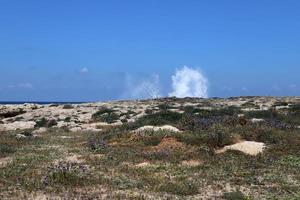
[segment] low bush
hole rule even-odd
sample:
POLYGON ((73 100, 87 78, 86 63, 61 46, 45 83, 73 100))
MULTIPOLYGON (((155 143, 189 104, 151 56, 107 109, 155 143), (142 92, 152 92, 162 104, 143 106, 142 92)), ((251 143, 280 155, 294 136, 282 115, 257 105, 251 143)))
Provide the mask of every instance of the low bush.
POLYGON ((205 117, 196 115, 188 114, 184 114, 181 120, 178 125, 180 129, 185 130, 191 131, 208 130, 213 126, 217 124, 220 124, 227 127, 234 126, 238 125, 242 123, 238 117, 236 116, 213 116, 205 117))
POLYGON ((114 114, 114 110, 107 108, 102 108, 92 115, 92 117, 93 121, 98 122, 102 122, 113 123, 117 120, 118 120, 120 116, 115 113, 114 114))
POLYGON ((87 142, 89 148, 93 151, 98 152, 103 152, 107 150, 108 149, 108 145, 106 140, 103 139, 103 137, 92 137, 88 140, 88 144, 87 142))
POLYGON ((300 112, 300 104, 292 104, 294 105, 290 105, 288 109, 290 112, 300 112))
POLYGON ((180 113, 169 111, 162 111, 157 113, 146 115, 138 119, 135 123, 136 126, 139 127, 147 125, 151 125, 155 126, 169 124, 173 125, 178 123, 182 118, 182 114, 180 113))
POLYGON ((47 120, 49 119, 43 118, 39 119, 41 120, 36 121, 36 123, 35 127, 37 128, 41 127, 45 127, 49 128, 54 126, 57 125, 57 121, 53 119, 47 120))
POLYGON ((277 110, 260 110, 258 111, 249 111, 245 113, 245 117, 250 118, 261 118, 265 119, 274 118, 278 115, 276 111, 277 110))
POLYGON ((73 105, 69 104, 65 104, 67 105, 63 105, 63 109, 73 109, 74 108, 73 105))
POLYGON ((211 110, 206 109, 196 108, 192 106, 187 106, 182 109, 186 112, 185 113, 193 114, 197 114, 197 116, 205 118, 207 117, 216 116, 232 116, 236 114, 241 113, 241 111, 239 107, 231 106, 224 108, 213 109, 211 110))
POLYGON ((3 157, 4 157, 15 152, 16 150, 15 148, 10 145, 6 144, 1 144, 0 147, 0 158, 3 157))
POLYGON ((71 121, 71 117, 66 117, 64 120, 64 122, 70 122, 71 121))
POLYGON ((9 111, 1 113, 0 114, 0 119, 3 118, 9 118, 14 117, 18 115, 20 115, 25 113, 27 112, 22 109, 18 109, 18 110, 9 111))
POLYGON ((222 129, 218 129, 212 132, 207 134, 205 138, 205 141, 207 145, 214 148, 218 147, 222 147, 226 145, 232 144, 234 139, 231 134, 227 133, 223 130, 222 129))
POLYGON ((287 106, 290 104, 287 102, 277 102, 273 104, 272 107, 283 106, 287 106))
POLYGON ((247 102, 243 104, 242 103, 241 107, 246 108, 250 108, 259 109, 260 108, 259 105, 257 105, 252 102, 247 102))
POLYGON ((42 182, 45 186, 58 185, 71 186, 75 186, 82 185, 85 183, 85 179, 88 174, 88 168, 85 166, 77 163, 71 162, 64 162, 62 161, 57 164, 53 166, 48 167, 47 170, 47 175, 43 177, 42 182))

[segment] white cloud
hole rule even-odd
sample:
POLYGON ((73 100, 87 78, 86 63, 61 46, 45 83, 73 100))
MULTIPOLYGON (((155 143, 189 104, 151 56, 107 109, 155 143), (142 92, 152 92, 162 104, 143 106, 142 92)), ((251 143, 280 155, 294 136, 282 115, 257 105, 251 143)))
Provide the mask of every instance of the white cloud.
POLYGON ((141 81, 135 81, 128 73, 126 76, 126 91, 124 95, 123 95, 125 98, 136 99, 158 98, 162 96, 161 94, 159 80, 159 75, 155 74, 148 78, 141 81))
POLYGON ((175 74, 173 75, 172 76, 172 85, 173 91, 168 95, 170 96, 181 97, 198 97, 207 98, 208 96, 208 81, 206 77, 202 74, 200 70, 191 68, 185 66, 179 70, 177 69, 175 74))
POLYGON ((80 69, 80 73, 85 74, 83 73, 88 73, 88 71, 89 71, 87 67, 83 67, 85 68, 80 69))
POLYGON ((27 83, 12 84, 8 85, 7 88, 12 89, 32 89, 33 87, 33 85, 32 84, 27 82, 27 83))
POLYGON ((248 89, 246 86, 244 86, 240 89, 245 92, 249 90, 248 89))
POLYGON ((27 89, 32 89, 33 87, 34 86, 30 83, 22 83, 18 84, 19 89, 20 88, 27 89))
POLYGON ((234 89, 232 87, 228 86, 224 86, 223 85, 222 90, 228 91, 232 91, 234 89))
POLYGON ((273 85, 272 88, 273 91, 280 91, 282 89, 277 85, 273 85))

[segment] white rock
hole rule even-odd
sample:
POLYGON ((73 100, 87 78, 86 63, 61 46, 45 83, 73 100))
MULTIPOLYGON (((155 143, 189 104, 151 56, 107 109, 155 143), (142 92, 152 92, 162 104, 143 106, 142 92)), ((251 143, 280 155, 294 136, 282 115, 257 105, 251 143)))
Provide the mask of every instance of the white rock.
POLYGON ((263 152, 264 148, 266 147, 264 143, 260 142, 248 141, 244 141, 235 144, 226 146, 220 150, 217 151, 217 153, 222 153, 228 150, 235 150, 240 151, 246 154, 253 155, 255 156, 256 155, 263 152))
POLYGON ((252 119, 251 120, 252 123, 256 123, 266 121, 263 119, 254 118, 252 119))
POLYGON ((42 127, 38 129, 33 131, 32 133, 35 134, 39 134, 47 132, 47 128, 43 127, 42 127))
POLYGON ((22 134, 17 134, 16 137, 18 139, 22 139, 26 138, 26 136, 22 134))
POLYGON ((29 121, 26 122, 22 121, 15 121, 15 122, 4 124, 0 124, 0 130, 8 131, 13 130, 21 130, 30 129, 34 128, 34 127, 36 123, 37 122, 29 121))
POLYGON ((84 129, 83 130, 83 131, 90 132, 101 132, 102 130, 103 129, 92 128, 94 127, 89 127, 84 129))
POLYGON ((288 104, 287 106, 276 106, 276 108, 275 106, 276 110, 284 109, 288 109, 289 108, 288 104))
POLYGON ((164 130, 174 132, 181 132, 180 130, 175 127, 174 127, 170 125, 166 125, 162 126, 144 126, 139 128, 134 131, 136 132, 151 131, 156 131, 154 132, 164 130))
POLYGON ((246 115, 244 114, 238 114, 238 117, 244 117, 246 115))
POLYGON ((82 128, 80 127, 74 127, 70 129, 71 132, 75 132, 82 131, 82 128))

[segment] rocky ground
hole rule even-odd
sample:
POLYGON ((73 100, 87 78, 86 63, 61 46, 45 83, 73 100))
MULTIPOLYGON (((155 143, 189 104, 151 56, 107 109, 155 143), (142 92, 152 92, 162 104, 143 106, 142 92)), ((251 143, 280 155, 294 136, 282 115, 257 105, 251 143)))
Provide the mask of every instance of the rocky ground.
POLYGON ((62 105, 51 104, 47 105, 28 104, 18 105, 0 105, 0 199, 173 199, 300 199, 300 97, 238 97, 225 99, 216 98, 208 99, 188 98, 182 99, 170 98, 136 101, 123 101, 62 105))

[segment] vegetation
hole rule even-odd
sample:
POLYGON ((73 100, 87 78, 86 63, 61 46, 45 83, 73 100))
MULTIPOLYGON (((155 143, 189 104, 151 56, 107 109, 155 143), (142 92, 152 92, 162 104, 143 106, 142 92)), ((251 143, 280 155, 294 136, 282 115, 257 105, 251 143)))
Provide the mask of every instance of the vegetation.
POLYGON ((92 119, 96 122, 103 122, 112 123, 117 122, 115 121, 119 119, 119 115, 117 115, 114 111, 114 110, 107 108, 102 108, 92 115, 92 119))
POLYGON ((234 191, 236 192, 230 192, 224 193, 224 199, 229 200, 246 200, 248 199, 243 193, 239 191, 234 191))
POLYGON ((35 128, 36 127, 45 127, 49 128, 54 126, 57 125, 57 121, 53 119, 49 119, 51 120, 44 118, 42 118, 37 121, 36 122, 35 128))
POLYGON ((7 112, 0 113, 0 119, 3 118, 7 118, 14 117, 25 113, 27 112, 22 109, 17 109, 19 110, 15 110, 7 112))
MULTIPOLYGON (((300 137, 299 130, 294 126, 287 126, 298 121, 290 121, 289 116, 298 116, 299 112, 297 106, 293 106, 288 109, 277 111, 273 110, 244 112, 236 107, 219 108, 211 110, 207 110, 196 107, 183 107, 184 113, 170 111, 170 106, 162 105, 160 109, 149 113, 133 122, 126 122, 119 126, 108 125, 100 133, 70 132, 62 129, 52 128, 55 123, 43 118, 37 121, 37 127, 52 127, 38 137, 30 137, 25 140, 17 140, 16 135, 22 131, 6 131, 0 133, 0 199, 28 199, 37 197, 41 192, 49 198, 88 199, 100 199, 104 197, 108 199, 165 199, 210 198, 235 200, 242 199, 299 199, 300 183, 300 137), (238 151, 230 150, 220 154, 216 151, 227 145, 243 140, 263 142, 268 146, 263 153, 256 156, 248 155, 238 151), (138 132, 134 130, 142 126, 149 125, 158 126, 168 124, 179 128, 182 132, 175 132, 164 130, 138 132), (251 123, 251 118, 262 118, 266 120, 259 123, 251 123), (245 117, 238 117, 242 113, 245 117)), ((93 121, 98 121, 111 123, 116 121, 120 116, 114 109, 102 108, 92 116, 93 121)), ((66 122, 71 120, 66 118, 66 122)))
POLYGON ((152 114, 146 115, 140 118, 136 121, 135 125, 139 127, 142 126, 147 125, 151 125, 155 126, 157 125, 172 124, 176 124, 181 118, 182 120, 182 114, 176 112, 168 111, 162 111, 152 114))
POLYGON ((74 107, 73 106, 69 104, 65 104, 64 106, 63 104, 63 109, 73 109, 74 107))

